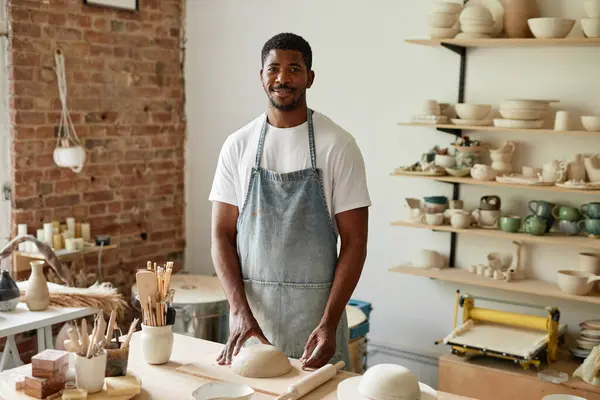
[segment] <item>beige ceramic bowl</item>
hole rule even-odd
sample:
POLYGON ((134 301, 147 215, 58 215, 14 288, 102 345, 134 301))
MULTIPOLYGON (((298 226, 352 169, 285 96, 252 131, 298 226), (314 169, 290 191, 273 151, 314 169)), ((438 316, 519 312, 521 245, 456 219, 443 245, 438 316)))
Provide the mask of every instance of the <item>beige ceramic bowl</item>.
POLYGON ((444 13, 452 14, 458 16, 464 7, 461 4, 457 3, 443 1, 439 1, 434 4, 433 8, 433 12, 444 13))
POLYGON ((600 132, 600 117, 598 116, 583 116, 581 117, 582 125, 583 125, 585 130, 587 131, 596 132, 600 132))
POLYGON ((428 20, 429 26, 433 27, 444 28, 450 28, 454 26, 457 20, 457 16, 449 13, 433 12, 428 16, 428 20))
POLYGON ((490 113, 493 107, 489 104, 477 104, 457 103, 455 107, 456 112, 460 119, 469 120, 482 120, 486 118, 490 113))
POLYGON ((591 18, 587 19, 581 19, 581 23, 583 31, 586 37, 591 38, 600 38, 600 18, 591 18))
POLYGON ((565 38, 573 28, 576 21, 572 19, 560 17, 542 17, 540 18, 532 18, 528 19, 528 24, 531 31, 536 38, 565 38))
POLYGON ((596 281, 600 280, 600 275, 594 275, 593 273, 581 270, 560 270, 557 274, 557 283, 561 290, 562 290, 566 293, 574 295, 587 295, 593 288, 596 281))
POLYGON ((509 99, 502 102, 499 108, 505 109, 528 110, 542 110, 547 111, 550 107, 549 102, 544 100, 524 99, 509 99))
POLYGON ((544 118, 546 111, 544 110, 534 110, 522 109, 506 108, 500 107, 499 111, 503 118, 507 119, 524 120, 538 120, 544 118))
POLYGON ((454 38, 459 32, 459 27, 457 26, 452 27, 448 28, 436 27, 431 27, 430 25, 429 30, 429 34, 431 38, 438 38, 443 39, 454 38))
POLYGON ((469 23, 463 23, 460 28, 462 32, 467 33, 469 33, 490 34, 494 32, 494 25, 492 24, 469 23))
POLYGON ((600 0, 586 0, 584 3, 584 7, 586 14, 589 18, 600 18, 600 0))
POLYGON ((459 19, 461 24, 477 23, 482 24, 494 24, 494 20, 493 16, 491 12, 487 7, 480 5, 473 5, 463 9, 460 15, 459 19))

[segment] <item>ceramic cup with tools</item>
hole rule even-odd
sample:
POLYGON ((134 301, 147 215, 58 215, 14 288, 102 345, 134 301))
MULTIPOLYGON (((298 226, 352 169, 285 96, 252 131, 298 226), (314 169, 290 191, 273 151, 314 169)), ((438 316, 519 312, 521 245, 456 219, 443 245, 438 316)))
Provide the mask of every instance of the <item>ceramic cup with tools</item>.
POLYGON ((600 219, 600 203, 598 202, 595 202, 591 203, 585 204, 580 207, 581 214, 585 217, 591 219, 600 219))
POLYGON ((498 196, 492 195, 486 195, 488 196, 483 196, 480 201, 480 207, 478 207, 482 210, 500 210, 501 206, 501 200, 498 196))
POLYGON ((586 219, 578 221, 578 228, 589 236, 594 237, 600 237, 600 219, 586 219))
POLYGON ((560 220, 574 221, 578 221, 582 218, 579 209, 570 206, 560 205, 556 205, 552 210, 552 215, 555 219, 560 220))
POLYGON ((547 219, 545 218, 533 215, 529 215, 525 220, 525 222, 523 226, 523 230, 527 233, 538 236, 545 234, 549 223, 547 219))
POLYGON ((506 232, 513 233, 519 232, 520 229, 522 224, 522 220, 521 217, 517 216, 503 216, 500 220, 500 229, 506 232))

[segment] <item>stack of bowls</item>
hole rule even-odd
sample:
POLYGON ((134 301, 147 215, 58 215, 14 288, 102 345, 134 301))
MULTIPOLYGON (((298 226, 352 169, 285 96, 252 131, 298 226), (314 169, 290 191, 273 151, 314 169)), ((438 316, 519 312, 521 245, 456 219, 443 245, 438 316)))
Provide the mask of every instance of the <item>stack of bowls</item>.
POLYGON ((575 357, 580 358, 586 358, 590 354, 592 349, 596 346, 600 344, 600 320, 588 320, 580 323, 580 338, 576 340, 577 344, 577 348, 571 348, 570 351, 575 357))
POLYGON ((463 7, 461 4, 443 1, 439 1, 434 4, 432 12, 428 15, 429 33, 431 38, 454 38, 459 32, 459 28, 458 17, 463 7))
POLYGON ((511 99, 501 103, 499 111, 503 118, 498 118, 494 119, 494 126, 504 128, 527 129, 538 129, 543 127, 544 123, 544 119, 548 114, 550 107, 549 102, 544 100, 516 99, 511 99))
POLYGON ((494 31, 495 23, 492 13, 487 7, 480 5, 473 5, 464 8, 459 17, 460 27, 461 33, 456 36, 456 38, 467 39, 474 39, 491 38, 491 35, 494 31))
POLYGON ((588 18, 581 20, 582 29, 586 37, 591 38, 600 38, 600 0, 586 0, 584 4, 585 10, 588 18))

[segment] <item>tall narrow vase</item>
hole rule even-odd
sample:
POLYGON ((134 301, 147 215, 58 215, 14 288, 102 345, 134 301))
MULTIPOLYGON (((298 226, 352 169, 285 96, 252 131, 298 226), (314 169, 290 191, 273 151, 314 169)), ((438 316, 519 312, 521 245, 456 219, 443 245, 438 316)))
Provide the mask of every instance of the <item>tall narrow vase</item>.
POLYGON ((540 16, 540 10, 536 0, 500 0, 504 8, 504 32, 508 38, 531 38, 533 35, 528 25, 527 20, 530 18, 535 18, 540 16))
POLYGON ((31 274, 27 283, 27 287, 25 293, 25 302, 30 311, 41 311, 46 309, 49 305, 49 291, 46 279, 43 272, 44 261, 30 261, 31 269, 31 274))

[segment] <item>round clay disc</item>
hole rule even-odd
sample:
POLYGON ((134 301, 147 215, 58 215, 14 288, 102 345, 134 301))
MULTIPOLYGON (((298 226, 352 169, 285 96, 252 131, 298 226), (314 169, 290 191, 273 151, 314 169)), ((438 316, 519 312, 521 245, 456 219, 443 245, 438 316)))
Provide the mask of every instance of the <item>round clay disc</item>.
MULTIPOLYGON (((366 397, 361 395, 358 390, 362 376, 358 376, 346 379, 339 383, 337 389, 337 400, 370 400, 366 397)), ((419 386, 421 391, 421 395, 420 400, 438 400, 437 392, 429 386, 423 383, 419 382, 419 386)))

